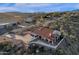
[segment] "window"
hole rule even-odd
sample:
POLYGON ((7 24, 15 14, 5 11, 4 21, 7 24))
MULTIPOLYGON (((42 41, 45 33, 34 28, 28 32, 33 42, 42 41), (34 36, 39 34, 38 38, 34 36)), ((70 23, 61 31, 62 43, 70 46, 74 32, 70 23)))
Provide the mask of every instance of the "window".
POLYGON ((4 28, 3 24, 1 27, 0 25, 0 29, 4 28))

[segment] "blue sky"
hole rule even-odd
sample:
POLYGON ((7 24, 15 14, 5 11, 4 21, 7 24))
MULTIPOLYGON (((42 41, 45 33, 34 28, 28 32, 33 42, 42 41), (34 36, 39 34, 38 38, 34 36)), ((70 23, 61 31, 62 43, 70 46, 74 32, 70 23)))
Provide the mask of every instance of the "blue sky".
POLYGON ((33 3, 0 3, 0 12, 49 12, 62 11, 68 11, 72 10, 79 9, 79 4, 77 3, 35 3, 37 4, 33 3))

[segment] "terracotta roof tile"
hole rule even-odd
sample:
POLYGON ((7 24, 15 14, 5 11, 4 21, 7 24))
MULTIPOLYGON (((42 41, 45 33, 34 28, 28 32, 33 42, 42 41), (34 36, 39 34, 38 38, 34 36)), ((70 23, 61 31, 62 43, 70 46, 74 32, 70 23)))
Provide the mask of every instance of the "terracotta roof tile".
POLYGON ((40 27, 33 29, 33 31, 32 32, 39 35, 39 36, 47 38, 48 40, 52 40, 53 37, 52 30, 46 27, 40 27))

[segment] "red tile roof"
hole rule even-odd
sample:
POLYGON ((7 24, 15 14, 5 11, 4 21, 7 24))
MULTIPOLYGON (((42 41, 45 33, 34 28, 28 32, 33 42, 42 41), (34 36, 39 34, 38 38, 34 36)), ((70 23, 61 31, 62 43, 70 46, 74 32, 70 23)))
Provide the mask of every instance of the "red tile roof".
POLYGON ((53 37, 52 30, 46 27, 38 27, 40 28, 35 28, 32 32, 39 35, 40 36, 46 38, 51 41, 53 37))

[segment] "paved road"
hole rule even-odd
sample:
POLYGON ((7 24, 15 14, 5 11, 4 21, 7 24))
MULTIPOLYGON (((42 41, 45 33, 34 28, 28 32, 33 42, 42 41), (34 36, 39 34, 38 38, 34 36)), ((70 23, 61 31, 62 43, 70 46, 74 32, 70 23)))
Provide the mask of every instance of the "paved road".
POLYGON ((35 40, 29 43, 32 44, 34 44, 32 43, 44 46, 49 48, 53 48, 56 49, 64 39, 64 37, 57 45, 49 44, 41 40, 35 40))

